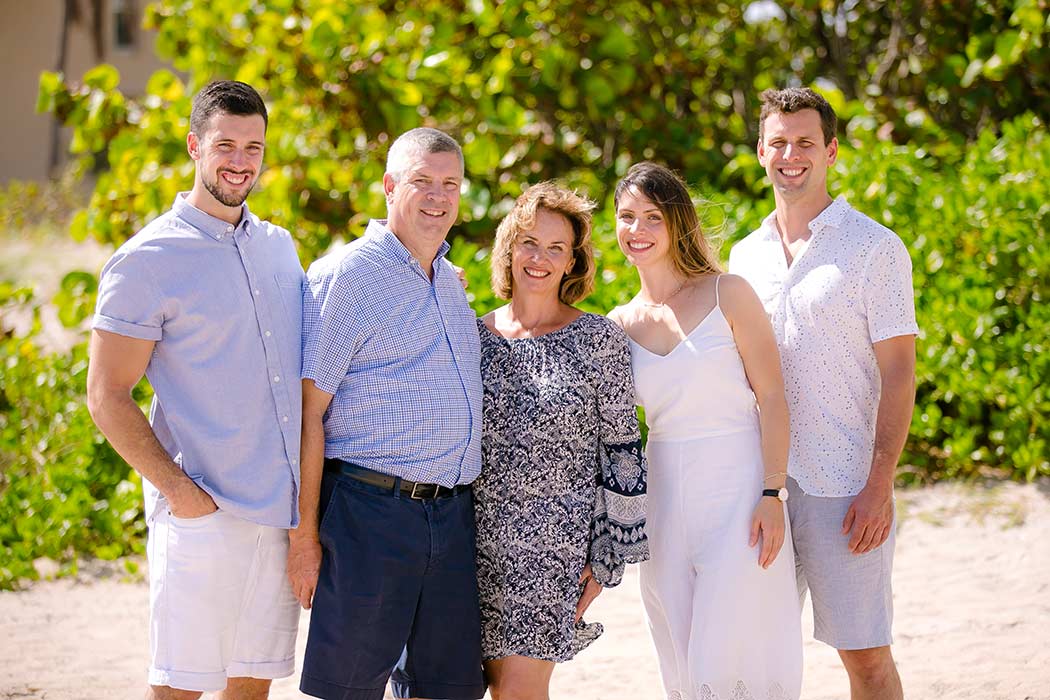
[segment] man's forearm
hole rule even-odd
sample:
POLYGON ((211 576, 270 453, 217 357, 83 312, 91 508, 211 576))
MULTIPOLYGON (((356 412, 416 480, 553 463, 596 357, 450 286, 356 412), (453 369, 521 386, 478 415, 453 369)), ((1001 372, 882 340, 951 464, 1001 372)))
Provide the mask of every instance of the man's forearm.
POLYGON ((170 501, 174 493, 191 486, 196 487, 168 454, 158 440, 147 419, 130 395, 116 395, 112 393, 94 393, 90 396, 89 405, 90 413, 96 425, 121 457, 144 478, 148 480, 170 501))
POLYGON ((324 429, 321 417, 308 416, 304 414, 303 419, 300 454, 300 490, 299 501, 300 523, 297 530, 291 533, 292 537, 305 537, 316 538, 319 525, 319 510, 320 488, 324 457, 324 429))
POLYGON ((880 401, 877 414, 873 456, 868 483, 885 487, 892 488, 898 463, 908 436, 914 406, 915 382, 913 373, 898 372, 883 377, 880 401))

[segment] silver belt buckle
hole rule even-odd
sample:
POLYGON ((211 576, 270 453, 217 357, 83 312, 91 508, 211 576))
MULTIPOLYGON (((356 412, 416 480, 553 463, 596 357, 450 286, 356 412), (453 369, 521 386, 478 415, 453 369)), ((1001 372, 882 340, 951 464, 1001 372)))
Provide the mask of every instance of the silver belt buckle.
MULTIPOLYGON (((422 495, 417 495, 417 488, 422 487, 431 487, 435 485, 414 482, 410 494, 410 499, 425 500, 429 497, 422 495)), ((434 486, 434 493, 428 498, 435 498, 437 494, 437 488, 434 486)))

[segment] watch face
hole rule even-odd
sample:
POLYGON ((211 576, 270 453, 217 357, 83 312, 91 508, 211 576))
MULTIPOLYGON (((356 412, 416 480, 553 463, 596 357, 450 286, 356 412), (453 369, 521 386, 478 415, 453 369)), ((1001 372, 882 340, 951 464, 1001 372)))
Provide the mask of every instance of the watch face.
POLYGON ((788 500, 788 492, 786 488, 781 488, 778 492, 778 497, 780 501, 785 502, 788 500))

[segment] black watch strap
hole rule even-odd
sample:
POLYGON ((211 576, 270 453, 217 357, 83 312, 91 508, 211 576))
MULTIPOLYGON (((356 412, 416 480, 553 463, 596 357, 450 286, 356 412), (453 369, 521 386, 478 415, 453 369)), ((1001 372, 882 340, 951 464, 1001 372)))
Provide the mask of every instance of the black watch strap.
POLYGON ((762 496, 768 496, 776 498, 779 498, 779 489, 763 489, 762 496))

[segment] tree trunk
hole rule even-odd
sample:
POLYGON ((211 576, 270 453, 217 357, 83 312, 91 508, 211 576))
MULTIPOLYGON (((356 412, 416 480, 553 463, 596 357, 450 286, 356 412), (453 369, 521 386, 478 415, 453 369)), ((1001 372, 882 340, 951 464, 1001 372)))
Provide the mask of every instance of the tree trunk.
MULTIPOLYGON (((63 0, 62 21, 59 38, 58 54, 54 70, 64 76, 65 72, 68 46, 68 38, 70 26, 77 18, 78 14, 76 0, 63 0)), ((49 175, 54 176, 60 160, 60 121, 56 114, 52 119, 50 145, 49 175)))

